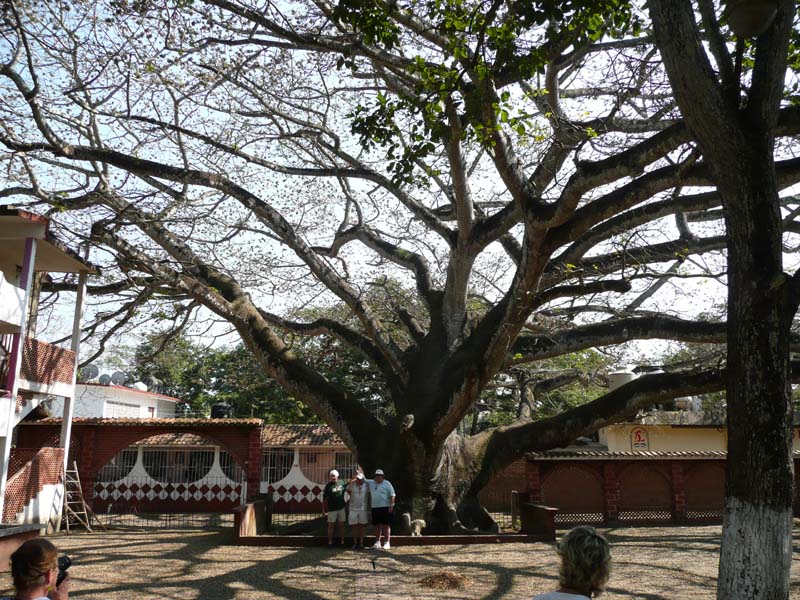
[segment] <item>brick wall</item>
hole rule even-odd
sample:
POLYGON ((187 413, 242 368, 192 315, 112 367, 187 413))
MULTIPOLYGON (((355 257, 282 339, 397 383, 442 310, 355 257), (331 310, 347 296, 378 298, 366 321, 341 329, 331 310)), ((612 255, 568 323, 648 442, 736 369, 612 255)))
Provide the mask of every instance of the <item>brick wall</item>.
POLYGON ((23 509, 27 503, 38 495, 45 485, 55 485, 60 482, 63 468, 63 450, 59 448, 42 448, 38 449, 15 449, 11 456, 10 464, 17 464, 15 474, 9 477, 7 483, 4 508, 2 518, 2 523, 13 523, 16 516, 23 509), (21 460, 25 462, 20 465, 21 460))
MULTIPOLYGON (((223 448, 232 455, 247 474, 248 494, 250 498, 259 492, 261 450, 259 426, 234 424, 220 425, 211 420, 206 424, 194 423, 185 427, 178 426, 158 426, 143 420, 143 424, 91 424, 73 423, 70 461, 77 461, 84 495, 87 499, 92 498, 96 475, 118 452, 139 441, 154 435, 175 432, 196 434, 223 448)), ((60 423, 19 426, 19 445, 27 447, 40 447, 59 439, 60 423)))
MULTIPOLYGON (((724 509, 724 487, 725 459, 649 460, 628 460, 612 459, 590 460, 538 460, 533 458, 528 461, 525 474, 526 492, 530 494, 531 500, 553 506, 562 510, 556 518, 561 525, 599 522, 616 525, 622 523, 720 523, 724 509), (587 477, 594 472, 595 478, 587 477)), ((795 493, 795 514, 800 514, 800 494, 795 493)), ((795 460, 795 472, 799 473, 800 461, 795 460)))
POLYGON ((479 498, 484 507, 491 512, 511 512, 511 491, 517 491, 521 492, 526 490, 526 462, 525 458, 520 458, 493 475, 489 482, 479 493, 479 498))

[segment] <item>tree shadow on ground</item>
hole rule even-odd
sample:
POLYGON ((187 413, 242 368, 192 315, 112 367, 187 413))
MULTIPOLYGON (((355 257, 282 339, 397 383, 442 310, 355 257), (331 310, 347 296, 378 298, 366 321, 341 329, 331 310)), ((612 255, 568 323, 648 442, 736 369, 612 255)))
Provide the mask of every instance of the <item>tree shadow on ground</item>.
MULTIPOLYGON (((265 548, 233 545, 232 531, 160 530, 156 531, 117 531, 56 537, 52 540, 73 558, 73 598, 167 598, 184 599, 269 598, 279 600, 327 600, 344 596, 356 599, 375 598, 369 592, 382 580, 394 597, 412 597, 418 600, 434 598, 512 598, 524 590, 526 597, 557 588, 558 559, 553 544, 407 547, 391 552, 320 548, 265 548), (462 593, 448 594, 419 587, 419 579, 444 569, 455 571, 474 580, 462 593)), ((661 584, 636 575, 612 579, 608 596, 655 600, 670 600, 675 596, 672 582, 687 581, 696 590, 713 590, 715 571, 695 569, 692 563, 680 563, 669 558, 688 548, 697 557, 718 551, 719 535, 711 531, 692 533, 690 529, 665 532, 612 529, 605 532, 614 546, 620 549, 614 560, 616 573, 655 573, 663 576, 661 584), (662 547, 668 553, 663 561, 659 553, 662 547)), ((797 590, 800 584, 793 581, 792 590, 797 590)), ((795 546, 800 539, 796 533, 795 546)))

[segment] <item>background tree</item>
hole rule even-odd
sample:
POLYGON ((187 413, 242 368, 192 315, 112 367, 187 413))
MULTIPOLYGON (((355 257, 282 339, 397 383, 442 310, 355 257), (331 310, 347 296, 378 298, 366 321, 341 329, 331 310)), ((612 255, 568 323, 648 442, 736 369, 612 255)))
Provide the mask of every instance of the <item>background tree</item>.
MULTIPOLYGON (((94 291, 125 291, 125 302, 107 321, 109 330, 149 302, 172 302, 191 314, 199 310, 234 329, 263 370, 334 429, 367 467, 388 469, 406 508, 440 529, 459 530, 463 521, 490 529, 494 524, 476 498, 492 473, 526 451, 560 446, 662 399, 720 389, 724 384, 720 368, 648 376, 547 419, 522 419, 467 437, 455 431, 499 373, 550 358, 638 339, 670 339, 701 343, 723 343, 727 324, 693 319, 667 282, 723 278, 725 237, 712 171, 676 108, 643 12, 625 2, 447 2, 417 3, 306 2, 293 5, 222 0, 117 2, 5 5, 2 124, 3 161, 11 186, 2 195, 25 196, 51 214, 71 240, 91 242, 111 279, 94 291), (372 410, 359 386, 327 376, 316 354, 302 355, 300 338, 322 349, 348 348, 377 375, 386 411, 372 410), (347 309, 339 318, 305 312, 309 306, 347 309), (414 290, 414 298, 383 285, 388 275, 414 290)), ((775 114, 770 133, 787 139, 797 134, 797 109, 786 107, 775 114)), ((783 190, 799 180, 800 164, 782 156, 775 165, 776 185, 783 190)), ((794 223, 796 201, 786 200, 794 223)))
POLYGON ((132 367, 132 373, 137 380, 145 380, 149 377, 155 377, 159 382, 159 391, 178 398, 187 403, 189 410, 208 415, 213 404, 223 402, 231 406, 234 416, 263 418, 266 423, 310 423, 319 422, 311 411, 301 403, 286 394, 284 390, 264 372, 263 368, 255 362, 251 353, 240 344, 232 347, 210 348, 183 335, 173 336, 157 334, 137 346, 134 353, 134 363, 125 367, 132 367))

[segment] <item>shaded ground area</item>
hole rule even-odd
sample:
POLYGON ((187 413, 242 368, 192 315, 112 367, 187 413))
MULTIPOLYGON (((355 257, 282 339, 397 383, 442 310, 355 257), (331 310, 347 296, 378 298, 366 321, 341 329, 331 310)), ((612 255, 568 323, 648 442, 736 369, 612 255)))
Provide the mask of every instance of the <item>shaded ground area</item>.
MULTIPOLYGON (((448 598, 481 599, 523 599, 553 588, 557 582, 557 564, 552 544, 527 544, 405 547, 384 551, 360 551, 320 548, 297 549, 225 546, 230 538, 227 531, 163 530, 157 531, 118 531, 57 537, 52 540, 72 558, 73 598, 124 599, 132 598, 217 599, 273 599, 338 600, 342 597, 374 600, 408 598, 416 600, 448 598), (439 590, 420 587, 419 581, 444 570, 460 574, 469 584, 462 590, 439 590)), ((679 528, 625 528, 605 530, 613 546, 615 568, 606 598, 656 600, 714 599, 720 527, 679 528)), ((792 599, 800 600, 800 529, 795 528, 792 599)), ((7 589, 10 578, 0 574, 0 589, 7 589)))

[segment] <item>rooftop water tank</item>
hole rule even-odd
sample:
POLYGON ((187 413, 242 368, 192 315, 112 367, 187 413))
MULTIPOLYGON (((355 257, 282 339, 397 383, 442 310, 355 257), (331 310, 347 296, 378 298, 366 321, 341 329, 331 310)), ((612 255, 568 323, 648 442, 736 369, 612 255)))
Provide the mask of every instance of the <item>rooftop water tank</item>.
POLYGON ((232 407, 228 403, 224 402, 220 402, 212 405, 210 415, 212 419, 219 419, 228 418, 232 416, 232 407))
POLYGON ((637 374, 628 368, 624 368, 607 374, 609 391, 612 391, 625 384, 637 378, 637 374))

